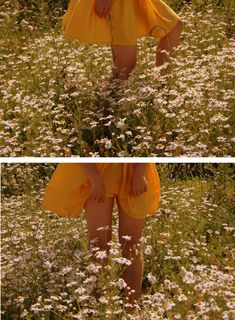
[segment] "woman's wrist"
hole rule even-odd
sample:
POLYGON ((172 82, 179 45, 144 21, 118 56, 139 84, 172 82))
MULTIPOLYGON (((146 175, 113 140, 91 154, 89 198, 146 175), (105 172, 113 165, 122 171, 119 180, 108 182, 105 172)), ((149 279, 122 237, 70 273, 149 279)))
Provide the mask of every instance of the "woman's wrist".
POLYGON ((99 173, 98 173, 96 174, 95 174, 89 177, 89 182, 90 180, 91 184, 95 184, 101 182, 102 180, 102 179, 99 173))
POLYGON ((146 171, 146 168, 148 164, 142 163, 136 163, 138 164, 134 164, 134 174, 141 175, 139 176, 144 176, 146 171))
POLYGON ((95 183, 99 181, 100 181, 101 177, 98 171, 97 170, 96 165, 94 164, 82 164, 82 166, 88 178, 91 183, 95 183))

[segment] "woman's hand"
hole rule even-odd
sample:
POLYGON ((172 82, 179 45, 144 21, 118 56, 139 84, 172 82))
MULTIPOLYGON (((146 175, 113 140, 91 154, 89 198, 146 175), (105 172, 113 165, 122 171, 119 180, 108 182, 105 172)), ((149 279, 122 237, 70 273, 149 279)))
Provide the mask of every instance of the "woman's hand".
POLYGON ((96 0, 95 3, 95 13, 96 13, 98 17, 102 18, 106 18, 108 15, 111 9, 112 4, 112 0, 96 0))
POLYGON ((105 189, 104 184, 102 180, 101 176, 98 175, 96 176, 90 180, 91 184, 90 192, 90 196, 89 198, 97 202, 98 204, 104 202, 105 198, 105 189))
POLYGON ((133 172, 131 180, 131 195, 135 197, 138 196, 147 191, 147 183, 144 173, 146 165, 138 164, 137 164, 134 171, 133 172))
POLYGON ((89 198, 97 202, 98 203, 104 202, 105 198, 105 187, 102 178, 97 170, 96 165, 92 163, 85 163, 81 164, 84 171, 88 178, 90 182, 90 194, 89 198))

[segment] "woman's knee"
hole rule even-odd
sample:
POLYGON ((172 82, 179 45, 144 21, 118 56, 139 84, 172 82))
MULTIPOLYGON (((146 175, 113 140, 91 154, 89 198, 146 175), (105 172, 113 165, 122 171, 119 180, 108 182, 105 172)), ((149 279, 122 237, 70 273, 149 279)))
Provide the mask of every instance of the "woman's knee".
POLYGON ((111 228, 108 226, 104 227, 98 228, 100 229, 95 231, 97 232, 91 236, 90 237, 89 241, 90 247, 97 247, 101 250, 108 250, 109 246, 108 245, 109 241, 112 239, 112 235, 111 228))
POLYGON ((142 259, 143 257, 143 251, 142 244, 139 242, 132 242, 130 239, 127 244, 127 242, 121 242, 122 255, 124 258, 131 259, 142 259))

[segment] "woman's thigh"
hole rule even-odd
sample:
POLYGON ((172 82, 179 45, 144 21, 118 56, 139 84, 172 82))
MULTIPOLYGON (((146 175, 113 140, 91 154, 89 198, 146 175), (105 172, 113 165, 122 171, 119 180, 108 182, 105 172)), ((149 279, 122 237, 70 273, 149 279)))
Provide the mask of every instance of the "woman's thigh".
POLYGON ((85 213, 85 217, 87 222, 89 241, 97 241, 96 245, 98 245, 104 249, 107 245, 107 243, 111 240, 112 236, 112 215, 114 200, 115 199, 110 197, 106 198, 104 202, 99 204, 95 201, 90 199, 87 200, 84 206, 85 213))
POLYGON ((118 202, 119 216, 119 240, 122 245, 126 247, 132 247, 136 245, 140 242, 140 238, 142 237, 142 233, 145 225, 145 218, 143 219, 136 219, 132 218, 126 214, 126 212, 121 207, 119 203, 118 202), (130 240, 126 240, 125 237, 123 239, 123 236, 130 236, 130 240))

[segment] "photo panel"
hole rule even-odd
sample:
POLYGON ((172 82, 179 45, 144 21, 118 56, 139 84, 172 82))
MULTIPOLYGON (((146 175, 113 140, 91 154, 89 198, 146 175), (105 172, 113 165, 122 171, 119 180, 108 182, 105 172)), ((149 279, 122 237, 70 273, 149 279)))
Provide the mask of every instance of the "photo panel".
POLYGON ((234 218, 234 163, 146 163, 98 163, 6 163, 1 165, 1 190, 2 202, 1 225, 2 284, 1 291, 1 319, 56 319, 67 318, 74 319, 103 318, 114 319, 118 317, 126 319, 195 319, 199 317, 203 319, 232 319, 234 315, 232 283, 234 275, 233 248, 234 218))
POLYGON ((1 81, 0 85, 2 121, 0 151, 2 157, 65 157, 69 156, 92 157, 183 157, 234 157, 234 126, 234 49, 233 0, 195 0, 191 1, 175 0, 127 0, 65 0, 61 1, 49 0, 12 0, 0 2, 1 14, 1 81))
POLYGON ((6 320, 59 320, 63 319, 154 320, 172 319, 235 320, 233 279, 234 275, 235 186, 234 153, 234 33, 232 0, 62 0, 11 0, 0 3, 0 22, 1 116, 0 162, 1 172, 1 319, 6 320))

